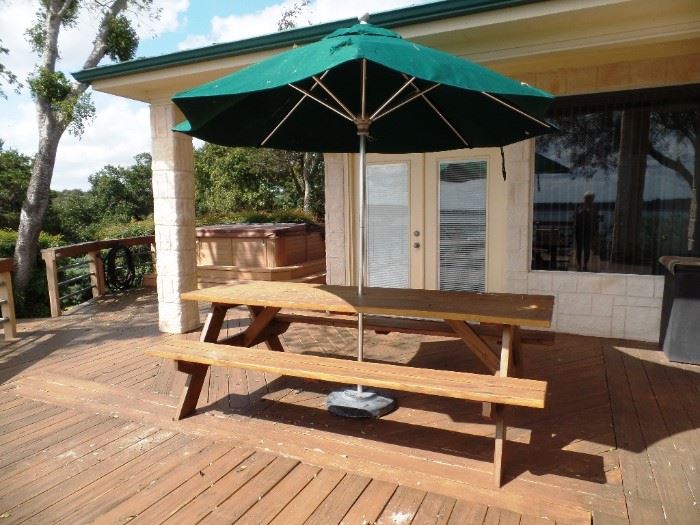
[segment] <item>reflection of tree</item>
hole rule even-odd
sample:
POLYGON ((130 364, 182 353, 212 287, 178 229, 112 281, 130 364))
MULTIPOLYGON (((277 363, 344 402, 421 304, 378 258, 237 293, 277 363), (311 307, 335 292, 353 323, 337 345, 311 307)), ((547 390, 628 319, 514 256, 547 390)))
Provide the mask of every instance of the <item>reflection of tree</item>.
POLYGON ((696 255, 700 254, 700 180, 700 134, 700 108, 694 110, 667 112, 655 112, 651 114, 651 129, 648 154, 663 166, 672 170, 689 185, 691 192, 691 200, 687 238, 688 242, 687 247, 688 252, 696 255), (692 171, 687 168, 680 156, 674 157, 667 153, 672 143, 685 143, 690 145, 694 163, 692 171))
POLYGON ((700 186, 698 179, 700 171, 700 145, 698 134, 700 127, 700 112, 696 106, 690 109, 674 107, 662 112, 650 107, 617 109, 613 106, 583 113, 575 108, 556 117, 556 123, 563 132, 548 138, 546 152, 566 152, 572 176, 591 177, 597 173, 611 174, 617 172, 617 182, 612 251, 611 256, 613 260, 630 264, 641 264, 642 251, 640 237, 644 187, 648 156, 675 174, 689 186, 691 201, 687 234, 687 252, 696 254, 700 252, 700 186))

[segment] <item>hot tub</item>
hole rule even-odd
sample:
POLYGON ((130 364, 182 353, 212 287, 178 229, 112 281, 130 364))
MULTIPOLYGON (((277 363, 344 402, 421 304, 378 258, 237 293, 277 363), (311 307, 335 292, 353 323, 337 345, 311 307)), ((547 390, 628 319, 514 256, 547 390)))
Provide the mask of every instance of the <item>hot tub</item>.
POLYGON ((196 228, 198 284, 203 287, 240 280, 253 279, 257 280, 325 282, 325 247, 323 226, 305 224, 283 223, 273 224, 238 224, 205 226, 196 228))

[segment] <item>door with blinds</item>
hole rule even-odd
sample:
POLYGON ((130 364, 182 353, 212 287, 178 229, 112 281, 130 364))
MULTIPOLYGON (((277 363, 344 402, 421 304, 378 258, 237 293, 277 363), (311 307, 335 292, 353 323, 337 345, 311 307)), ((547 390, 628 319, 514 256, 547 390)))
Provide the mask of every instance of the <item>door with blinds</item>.
POLYGON ((445 290, 480 292, 485 291, 486 221, 486 186, 487 164, 486 160, 466 160, 462 161, 445 161, 439 163, 438 242, 438 289, 445 290))
POLYGON ((383 154, 381 162, 371 160, 380 156, 371 156, 367 166, 367 220, 368 224, 367 255, 367 282, 370 287, 410 288, 422 288, 424 283, 422 244, 422 218, 423 214, 421 193, 422 179, 422 160, 419 155, 387 156, 383 154))
POLYGON ((461 150, 453 152, 407 155, 372 155, 368 157, 367 176, 368 227, 367 280, 369 286, 379 287, 422 288, 467 291, 486 291, 487 207, 487 172, 493 161, 491 154, 475 154, 461 150))

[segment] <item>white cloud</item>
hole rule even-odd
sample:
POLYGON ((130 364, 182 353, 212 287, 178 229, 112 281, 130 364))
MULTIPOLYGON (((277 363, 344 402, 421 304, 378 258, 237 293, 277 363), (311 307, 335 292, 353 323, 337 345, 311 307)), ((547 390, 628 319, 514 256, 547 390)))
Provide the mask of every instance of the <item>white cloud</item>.
MULTIPOLYGON (((33 22, 39 5, 38 1, 14 0, 7 0, 0 4, 2 8, 2 16, 0 16, 0 36, 4 47, 9 48, 9 54, 2 57, 3 63, 23 81, 32 70, 37 59, 26 40, 24 33, 33 22)), ((79 70, 90 53, 92 43, 100 18, 94 10, 82 9, 75 27, 71 28, 62 27, 59 37, 59 46, 60 54, 59 69, 69 72, 79 70)), ((138 12, 126 11, 140 38, 156 37, 164 33, 175 31, 181 26, 183 14, 189 7, 189 0, 155 0, 154 7, 160 9, 161 17, 156 21, 138 12)))
POLYGON ((62 189, 79 187, 84 189, 88 187, 88 177, 107 164, 118 165, 133 165, 133 157, 140 152, 150 152, 150 121, 148 105, 99 93, 93 93, 93 99, 97 108, 96 118, 87 128, 81 139, 65 133, 59 148, 52 184, 53 189, 62 189))
POLYGON ((32 69, 35 58, 24 35, 25 30, 33 23, 36 6, 32 3, 15 0, 2 3, 2 16, 0 16, 0 36, 4 47, 9 48, 9 54, 1 56, 3 63, 23 82, 32 69))
POLYGON ((189 9, 189 0, 154 0, 154 8, 160 11, 160 16, 158 20, 153 20, 149 18, 139 17, 132 17, 133 22, 139 28, 138 32, 140 36, 151 36, 156 37, 164 33, 177 31, 182 26, 184 19, 182 15, 189 9))
MULTIPOLYGON (((88 189, 88 177, 106 165, 129 165, 133 163, 133 157, 138 153, 150 151, 150 133, 149 110, 147 105, 121 98, 99 93, 93 93, 93 99, 97 108, 96 118, 86 128, 84 135, 80 138, 75 137, 66 132, 61 141, 58 151, 51 187, 57 190, 72 188, 88 189)), ((3 126, 5 130, 0 137, 5 140, 5 147, 15 149, 28 155, 33 155, 36 151, 38 138, 35 109, 30 100, 17 103, 13 110, 3 114, 3 126)))
MULTIPOLYGON (((60 142, 52 183, 52 189, 81 188, 89 188, 88 177, 107 164, 122 165, 132 164, 134 155, 150 150, 150 134, 149 111, 146 105, 95 92, 92 96, 97 109, 95 121, 87 125, 81 140, 65 132, 60 142)), ((37 59, 24 37, 24 32, 33 23, 38 1, 8 0, 1 3, 3 14, 0 18, 0 37, 10 52, 2 57, 3 63, 23 81, 32 70, 37 59)), ((28 155, 35 155, 38 138, 35 108, 26 88, 18 97, 7 87, 8 100, 0 100, 0 136, 5 142, 5 148, 13 148, 28 155)), ((60 69, 66 72, 79 70, 89 53, 98 22, 94 13, 84 9, 74 29, 63 28, 60 35, 59 46, 61 53, 60 69)), ((175 30, 180 26, 182 14, 189 7, 189 0, 156 0, 155 5, 162 8, 160 20, 152 23, 139 22, 137 30, 141 37, 175 30)))
POLYGON ((189 35, 177 45, 178 50, 192 49, 206 46, 214 43, 211 37, 204 35, 189 35))
MULTIPOLYGON (((177 45, 179 49, 187 49, 209 44, 240 40, 251 37, 273 33, 277 31, 277 23, 285 9, 294 4, 294 0, 286 0, 270 6, 258 12, 241 15, 233 15, 225 17, 214 16, 211 21, 211 32, 207 35, 190 35, 177 45)), ((371 14, 426 3, 432 0, 356 0, 352 2, 339 2, 335 0, 312 0, 309 6, 298 18, 298 25, 317 24, 359 16, 367 12, 371 14)))

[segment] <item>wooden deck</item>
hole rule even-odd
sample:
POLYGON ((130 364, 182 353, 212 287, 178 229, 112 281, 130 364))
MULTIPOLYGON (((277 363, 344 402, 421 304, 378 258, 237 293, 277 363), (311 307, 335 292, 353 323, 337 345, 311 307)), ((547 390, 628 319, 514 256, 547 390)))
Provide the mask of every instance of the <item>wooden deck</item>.
MULTIPOLYGON (((0 523, 200 523, 350 524, 591 523, 700 523, 700 367, 671 364, 652 347, 604 339, 557 335, 555 346, 524 346, 525 376, 548 380, 550 395, 545 410, 512 409, 504 488, 491 486, 492 424, 481 418, 479 405, 420 395, 399 393, 400 410, 377 421, 356 421, 333 417, 323 409, 325 395, 334 385, 230 369, 213 369, 199 403, 198 415, 176 423, 170 419, 184 380, 169 364, 142 354, 153 341, 166 336, 158 333, 155 295, 145 291, 97 301, 60 318, 19 323, 20 341, 0 344, 0 523)), ((442 338, 392 334, 367 336, 367 358, 416 366, 483 372, 481 365, 457 344, 442 338)), ((282 337, 291 351, 351 356, 356 348, 350 328, 294 327, 282 337)), ((244 312, 233 310, 227 327, 231 335, 248 320, 244 312)))

